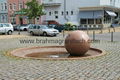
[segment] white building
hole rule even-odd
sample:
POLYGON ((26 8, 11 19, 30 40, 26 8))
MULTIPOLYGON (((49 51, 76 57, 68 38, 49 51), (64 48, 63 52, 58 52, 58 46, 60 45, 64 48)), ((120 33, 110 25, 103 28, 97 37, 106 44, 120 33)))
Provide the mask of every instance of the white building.
POLYGON ((48 22, 50 24, 54 23, 65 24, 67 22, 75 22, 75 23, 80 25, 82 27, 103 27, 110 26, 110 25, 115 19, 119 19, 120 7, 120 0, 43 0, 42 2, 44 5, 45 10, 46 14, 46 15, 43 20, 48 22))

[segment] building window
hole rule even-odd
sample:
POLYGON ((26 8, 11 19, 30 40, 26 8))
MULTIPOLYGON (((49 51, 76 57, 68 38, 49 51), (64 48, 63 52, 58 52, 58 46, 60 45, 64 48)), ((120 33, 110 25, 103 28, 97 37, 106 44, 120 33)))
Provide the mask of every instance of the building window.
POLYGON ((51 16, 51 14, 53 13, 49 12, 49 16, 51 16))
POLYGON ((39 18, 36 19, 39 20, 39 18))
POLYGON ((94 24, 94 19, 88 19, 88 24, 94 24))
POLYGON ((54 0, 49 0, 49 2, 52 2, 54 0))
POLYGON ((5 7, 5 10, 7 10, 7 3, 4 3, 5 7))
POLYGON ((64 15, 64 12, 62 10, 61 14, 64 15))
POLYGON ((58 14, 58 11, 53 12, 56 14, 58 14))
POLYGON ((71 15, 73 15, 73 11, 71 11, 71 15))
POLYGON ((110 4, 114 6, 115 6, 116 0, 110 0, 110 4))
POLYGON ((9 7, 10 10, 12 10, 12 4, 10 4, 9 7))
POLYGON ((92 25, 89 25, 89 28, 92 28, 92 25))
POLYGON ((0 16, 0 23, 1 21, 1 14, 0 16))
POLYGON ((13 6, 13 10, 16 10, 16 4, 14 2, 13 6))
POLYGON ((5 14, 6 23, 8 19, 7 20, 8 16, 6 15, 5 14))
POLYGON ((81 19, 80 22, 82 24, 87 24, 87 19, 81 19))
POLYGON ((58 19, 58 16, 55 16, 55 19, 58 19))
POLYGON ((93 25, 93 28, 97 28, 97 26, 95 25, 93 25))
POLYGON ((3 3, 1 3, 1 10, 4 10, 3 3))
POLYGON ((19 9, 20 11, 23 7, 22 3, 19 3, 19 9))
POLYGON ((66 11, 66 15, 68 15, 68 11, 66 11))
POLYGON ((12 24, 16 24, 16 18, 14 17, 12 17, 11 22, 12 24))
POLYGON ((112 0, 110 0, 111 5, 112 4, 112 0))
POLYGON ((102 24, 102 20, 100 19, 96 19, 96 24, 102 24))
POLYGON ((4 15, 2 15, 2 19, 3 23, 5 18, 4 15))

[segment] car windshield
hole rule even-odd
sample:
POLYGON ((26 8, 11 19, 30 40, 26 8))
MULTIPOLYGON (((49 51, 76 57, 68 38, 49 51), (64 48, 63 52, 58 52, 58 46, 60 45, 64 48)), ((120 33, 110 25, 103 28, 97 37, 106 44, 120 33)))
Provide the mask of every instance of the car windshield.
POLYGON ((42 29, 49 29, 49 27, 47 26, 42 26, 42 29))
POLYGON ((50 24, 52 25, 49 25, 49 27, 53 28, 57 25, 52 24, 54 25, 50 24))
POLYGON ((7 27, 11 26, 8 24, 7 24, 3 24, 7 27))
POLYGON ((27 24, 21 24, 23 25, 19 25, 22 27, 29 25, 27 24))
POLYGON ((3 27, 3 24, 0 24, 0 27, 3 27))

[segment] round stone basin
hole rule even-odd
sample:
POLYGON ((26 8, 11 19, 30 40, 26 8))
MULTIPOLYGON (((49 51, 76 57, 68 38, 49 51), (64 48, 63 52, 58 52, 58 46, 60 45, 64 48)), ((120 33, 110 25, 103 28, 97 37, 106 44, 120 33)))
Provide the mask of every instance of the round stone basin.
POLYGON ((102 50, 93 48, 90 48, 87 53, 83 56, 71 56, 67 51, 64 46, 49 46, 45 47, 38 47, 24 48, 17 49, 10 52, 11 55, 13 56, 25 58, 40 59, 75 59, 90 58, 104 55, 104 52, 102 50))

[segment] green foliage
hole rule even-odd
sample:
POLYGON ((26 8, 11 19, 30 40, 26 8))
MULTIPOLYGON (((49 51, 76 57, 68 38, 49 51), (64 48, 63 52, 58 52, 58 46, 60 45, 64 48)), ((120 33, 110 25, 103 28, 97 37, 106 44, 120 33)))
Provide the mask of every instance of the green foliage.
POLYGON ((36 0, 31 0, 33 1, 28 1, 26 4, 27 8, 22 9, 21 11, 25 12, 25 15, 27 15, 29 19, 34 19, 38 17, 42 17, 40 16, 45 15, 45 12, 43 10, 44 6, 42 4, 38 4, 40 3, 36 0))
POLYGON ((76 26, 74 25, 71 26, 70 24, 65 24, 65 30, 69 30, 67 31, 72 30, 77 30, 76 26))

